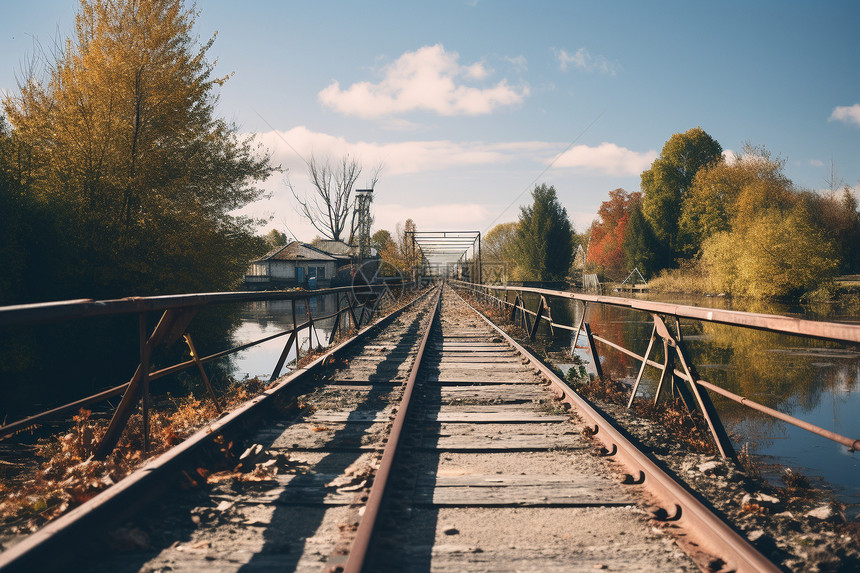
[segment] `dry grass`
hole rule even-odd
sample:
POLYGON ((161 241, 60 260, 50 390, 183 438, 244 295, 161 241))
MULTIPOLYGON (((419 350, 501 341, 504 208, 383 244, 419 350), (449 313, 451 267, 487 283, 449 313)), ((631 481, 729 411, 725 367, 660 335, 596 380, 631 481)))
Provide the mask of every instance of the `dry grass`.
MULTIPOLYGON (((3 479, 0 483, 0 527, 18 533, 35 531, 44 524, 92 498, 130 473, 144 461, 143 450, 142 414, 139 410, 131 416, 115 450, 104 460, 95 460, 92 454, 106 430, 108 421, 104 419, 92 419, 90 410, 81 410, 73 419, 73 424, 64 434, 40 440, 37 447, 38 469, 32 475, 3 479)), ((155 456, 176 445, 219 415, 212 401, 192 397, 176 398, 169 396, 150 410, 150 428, 149 457, 155 456)), ((255 378, 244 382, 231 384, 220 398, 227 410, 234 409, 262 391, 265 385, 255 378)))
POLYGON ((655 292, 670 293, 715 294, 713 283, 700 261, 681 262, 681 267, 676 269, 663 269, 658 276, 652 278, 648 283, 649 291, 655 292))
MULTIPOLYGON (((66 433, 39 441, 37 449, 38 468, 28 476, 0 477, 0 527, 10 533, 24 533, 34 531, 46 523, 92 498, 136 469, 146 459, 143 455, 142 414, 139 409, 130 418, 114 451, 104 460, 95 460, 92 454, 105 432, 108 420, 91 418, 91 411, 83 410, 73 418, 73 424, 66 433)), ((148 458, 160 455, 218 417, 219 413, 211 401, 191 396, 180 398, 169 396, 151 409, 148 458)), ((198 476, 187 476, 190 483, 215 479, 234 479, 241 474, 244 479, 263 479, 285 463, 276 456, 269 460, 267 466, 243 472, 233 466, 236 456, 231 443, 222 445, 224 468, 198 469, 198 476)), ((233 382, 219 398, 226 411, 233 410, 264 390, 266 384, 255 378, 238 383, 233 382)), ((296 367, 304 367, 328 350, 318 346, 299 360, 296 367)), ((387 306, 386 312, 407 305, 414 297, 387 306)), ((352 328, 336 339, 348 338, 357 332, 352 328)))
MULTIPOLYGON (((633 412, 640 417, 654 422, 670 430, 673 436, 687 445, 692 451, 711 455, 716 453, 716 449, 711 438, 705 421, 698 412, 690 412, 680 399, 665 400, 655 406, 650 399, 635 399, 632 405, 633 412)), ((590 400, 601 401, 626 406, 629 400, 630 388, 616 381, 595 379, 576 387, 577 392, 590 400)))

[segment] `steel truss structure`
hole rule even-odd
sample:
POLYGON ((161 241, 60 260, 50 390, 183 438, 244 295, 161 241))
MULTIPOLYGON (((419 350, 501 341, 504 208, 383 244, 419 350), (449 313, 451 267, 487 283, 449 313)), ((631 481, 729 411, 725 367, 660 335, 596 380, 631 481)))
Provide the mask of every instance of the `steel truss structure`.
POLYGON ((419 267, 419 272, 425 276, 458 278, 464 280, 467 276, 471 282, 482 283, 481 231, 407 231, 405 237, 411 260, 419 267))

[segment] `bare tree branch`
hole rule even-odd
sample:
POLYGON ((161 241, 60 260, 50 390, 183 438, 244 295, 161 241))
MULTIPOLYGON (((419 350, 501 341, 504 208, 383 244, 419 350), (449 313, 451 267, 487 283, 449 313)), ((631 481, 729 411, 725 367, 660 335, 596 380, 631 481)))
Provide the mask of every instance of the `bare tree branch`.
POLYGON ((361 165, 347 154, 332 168, 329 158, 321 160, 312 155, 308 162, 308 175, 314 190, 301 196, 287 179, 287 183, 297 203, 297 211, 311 222, 315 229, 326 238, 338 241, 342 240, 348 219, 352 216, 350 230, 352 236, 354 217, 353 189, 362 169, 361 165))

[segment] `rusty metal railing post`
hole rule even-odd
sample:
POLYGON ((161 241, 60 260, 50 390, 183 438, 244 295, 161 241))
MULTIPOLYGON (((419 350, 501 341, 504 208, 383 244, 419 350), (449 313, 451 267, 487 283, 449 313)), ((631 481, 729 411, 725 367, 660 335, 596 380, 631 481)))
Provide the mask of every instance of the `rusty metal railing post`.
POLYGON ((719 452, 724 459, 730 459, 738 464, 737 454, 711 400, 707 391, 704 387, 700 388, 696 382, 698 376, 692 363, 689 359, 683 346, 679 342, 675 344, 676 352, 684 372, 688 376, 690 388, 695 396, 701 411, 708 425, 719 452))
POLYGON ((193 342, 190 334, 186 332, 183 337, 190 351, 192 359, 196 364, 204 382, 205 387, 218 413, 222 413, 222 408, 214 389, 206 373, 193 342))
POLYGON ((360 328, 358 322, 355 311, 355 304, 357 300, 353 292, 353 296, 349 297, 349 316, 351 317, 351 321, 352 327, 357 330, 360 328))
POLYGON ((583 321, 583 328, 585 332, 588 344, 589 351, 592 357, 593 364, 598 379, 602 380, 604 378, 599 356, 597 352, 595 342, 591 332, 589 323, 583 321))
POLYGON ((94 458, 99 459, 105 459, 114 449, 137 401, 143 394, 144 402, 144 418, 145 434, 148 435, 148 392, 149 360, 152 350, 168 333, 175 320, 176 314, 173 310, 167 310, 163 314, 152 334, 147 340, 146 331, 145 315, 143 311, 139 312, 138 330, 141 341, 140 346, 140 363, 129 383, 104 435, 94 451, 94 458))
POLYGON ((336 306, 336 310, 335 317, 331 332, 329 338, 328 344, 331 345, 335 339, 337 335, 340 322, 341 309, 340 306, 340 295, 335 295, 336 306))
POLYGON ((149 370, 150 354, 147 342, 146 313, 142 312, 138 316, 138 328, 139 344, 140 364, 141 368, 140 383, 142 407, 142 424, 143 454, 145 458, 148 455, 149 449, 149 436, 150 432, 149 423, 149 370))
POLYGON ((312 353, 314 349, 313 344, 313 337, 315 330, 313 319, 310 306, 310 296, 305 298, 307 320, 308 336, 308 354, 312 353))
POLYGON ((631 395, 626 408, 631 408, 639 386, 649 359, 656 337, 656 326, 653 326, 648 346, 644 356, 636 379, 632 389, 631 395))
MULTIPOLYGON (((274 382, 278 377, 288 357, 291 347, 297 340, 297 329, 294 327, 282 351, 270 377, 269 382, 274 382)), ((297 362, 298 360, 298 345, 296 345, 296 350, 297 362)))
POLYGON ((296 363, 298 363, 300 356, 300 345, 298 342, 298 327, 296 313, 297 313, 296 304, 296 299, 292 299, 291 302, 292 317, 293 327, 293 333, 296 337, 296 363))
POLYGON ((582 313, 578 324, 576 329, 573 334, 571 352, 571 356, 575 356, 575 353, 579 339, 579 335, 584 325, 587 308, 588 303, 583 301, 582 304, 582 313))
POLYGON ((536 310, 534 321, 530 326, 528 333, 529 340, 535 340, 536 332, 541 321, 542 320, 545 308, 545 299, 542 295, 538 302, 538 306, 536 310))

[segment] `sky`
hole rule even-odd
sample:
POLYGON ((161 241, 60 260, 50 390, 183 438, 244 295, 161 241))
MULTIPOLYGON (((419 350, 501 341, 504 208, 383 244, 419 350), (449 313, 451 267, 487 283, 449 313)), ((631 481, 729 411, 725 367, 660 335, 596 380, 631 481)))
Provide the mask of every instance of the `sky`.
MULTIPOLYGON (((235 124, 241 134, 253 134, 283 170, 264 183, 268 198, 243 208, 243 213, 267 220, 262 232, 275 228, 307 242, 318 233, 297 213, 290 186, 301 195, 309 192, 306 161, 310 158, 338 160, 348 153, 365 167, 358 187, 365 186, 374 167, 383 166, 374 195, 374 229, 393 230, 408 217, 422 230, 488 230, 496 223, 516 220, 536 184, 553 184, 577 231, 585 231, 611 189, 639 190, 640 178, 672 134, 700 126, 728 152, 738 152, 745 143, 763 146, 786 161, 786 174, 801 188, 823 191, 832 177, 856 190, 860 185, 860 1, 831 1, 613 2, 467 0, 334 2, 330 1, 198 0, 196 30, 202 43, 218 32, 209 54, 219 75, 233 74, 220 90, 217 113, 235 124)), ((73 33, 77 0, 4 0, 0 25, 0 91, 14 94, 27 60, 73 33)))

